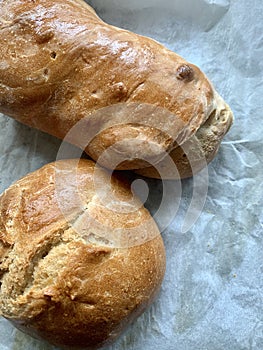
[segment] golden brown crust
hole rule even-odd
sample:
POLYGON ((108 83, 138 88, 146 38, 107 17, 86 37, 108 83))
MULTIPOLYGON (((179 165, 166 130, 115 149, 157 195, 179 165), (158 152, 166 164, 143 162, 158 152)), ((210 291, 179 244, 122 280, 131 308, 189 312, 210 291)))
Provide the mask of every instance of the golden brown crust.
POLYGON ((218 96, 217 101, 218 108, 199 129, 188 141, 172 150, 169 154, 169 158, 167 157, 154 166, 136 170, 137 173, 146 177, 171 180, 188 178, 205 168, 214 158, 218 151, 223 138, 230 128, 233 122, 233 115, 228 105, 218 96))
POLYGON ((86 160, 66 160, 47 165, 17 182, 4 192, 0 198, 0 312, 18 328, 36 337, 43 338, 59 346, 74 346, 94 349, 115 339, 135 317, 139 315, 154 299, 160 287, 163 278, 165 266, 165 255, 163 243, 157 227, 147 210, 132 196, 129 187, 115 177, 110 184, 114 197, 99 198, 100 184, 104 183, 103 192, 107 187, 107 174, 99 169, 95 169, 93 162, 86 160), (143 237, 133 240, 128 235, 142 233, 143 237), (150 232, 146 238, 143 230, 150 232), (117 234, 122 234, 122 239, 118 240, 117 234), (117 201, 121 201, 118 208, 117 201))
MULTIPOLYGON (((108 145, 113 145, 116 158, 113 163, 121 163, 120 169, 144 168, 147 160, 156 164, 173 146, 175 140, 182 144, 195 133, 216 107, 214 97, 214 90, 207 78, 198 68, 153 40, 106 24, 100 20, 92 9, 84 1, 62 0, 32 0, 14 2, 4 1, 0 2, 1 15, 0 24, 1 28, 0 47, 3 55, 0 70, 0 111, 22 122, 63 139, 72 127, 80 120, 87 116, 87 128, 98 123, 97 133, 109 128, 98 136, 85 149, 96 161, 108 145), (135 147, 127 141, 119 146, 115 144, 116 140, 134 139, 134 134, 139 135, 143 142, 136 144, 136 155, 130 151, 135 147), (110 120, 104 117, 110 107, 110 120), (144 129, 137 125, 141 123, 148 126, 144 129), (120 122, 126 127, 114 126, 120 122), (137 162, 137 153, 143 159, 137 162), (156 143, 160 146, 159 151, 154 147, 156 143), (148 141, 153 147, 144 146, 148 141)), ((111 161, 100 159, 105 166, 112 167, 111 161)), ((78 137, 74 137, 69 141, 79 145, 78 137)))

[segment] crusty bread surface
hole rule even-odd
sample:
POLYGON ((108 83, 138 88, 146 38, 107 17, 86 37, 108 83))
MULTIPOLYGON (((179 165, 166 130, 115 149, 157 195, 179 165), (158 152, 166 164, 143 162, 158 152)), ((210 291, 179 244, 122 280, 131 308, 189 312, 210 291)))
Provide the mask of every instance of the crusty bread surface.
POLYGON ((156 164, 165 156, 166 152, 189 140, 206 121, 218 108, 215 90, 205 75, 195 66, 151 39, 106 24, 96 14, 93 9, 83 1, 63 0, 41 0, 28 1, 0 1, 1 16, 0 21, 1 32, 0 45, 2 55, 0 69, 0 111, 26 124, 68 141, 84 149, 92 158, 108 168, 124 169, 139 169, 156 164))
POLYGON ((147 177, 166 180, 177 180, 191 177, 206 167, 214 158, 218 151, 224 136, 230 128, 233 122, 233 117, 232 112, 227 104, 226 105, 219 95, 217 98, 218 104, 222 108, 218 108, 188 141, 181 145, 175 148, 165 157, 158 163, 143 169, 136 170, 136 173, 147 177))
POLYGON ((149 213, 132 194, 128 184, 117 178, 109 179, 107 173, 95 167, 93 162, 86 160, 64 160, 49 164, 13 184, 0 196, 0 313, 18 328, 27 333, 61 347, 96 349, 115 340, 132 321, 150 305, 158 293, 165 272, 165 253, 162 239, 157 227, 149 213))

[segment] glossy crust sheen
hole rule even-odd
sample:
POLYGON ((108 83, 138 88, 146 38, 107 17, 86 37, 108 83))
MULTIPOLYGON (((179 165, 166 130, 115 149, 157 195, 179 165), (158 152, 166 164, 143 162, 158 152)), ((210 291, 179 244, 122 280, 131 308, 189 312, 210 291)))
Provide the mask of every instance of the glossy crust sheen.
MULTIPOLYGON (((18 181, 3 193, 0 200, 0 313, 12 322, 16 327, 36 337, 44 338, 57 346, 93 349, 113 341, 135 317, 142 313, 153 300, 159 290, 165 270, 165 255, 163 243, 157 227, 146 209, 140 206, 139 200, 133 198, 127 186, 119 180, 113 179, 111 184, 115 199, 108 197, 101 202, 98 195, 100 188, 95 191, 93 161, 81 160, 77 166, 75 161, 69 160, 50 164, 18 181), (138 235, 144 230, 151 236, 141 238, 136 245, 130 244, 126 247, 115 246, 118 240, 117 233, 129 241, 127 230, 138 235), (116 210, 116 198, 120 201, 124 211, 116 210), (100 231, 100 224, 104 226, 104 237, 100 231), (124 210, 130 202, 130 212, 124 210), (115 205, 115 210, 111 210, 110 204, 115 205)), ((96 174, 98 182, 106 183, 106 174, 100 170, 96 174)))
POLYGON ((100 163, 110 168, 127 169, 140 169, 149 164, 156 164, 165 156, 165 152, 173 149, 176 143, 181 144, 191 138, 217 107, 214 90, 207 78, 198 68, 153 40, 109 25, 100 20, 92 9, 84 1, 62 0, 41 0, 28 1, 0 1, 0 27, 1 31, 0 46, 2 54, 0 68, 0 111, 30 126, 34 127, 63 139, 76 123, 85 119, 76 133, 68 136, 67 140, 85 149, 93 159, 97 160, 109 146, 114 146, 111 154, 100 159, 100 163), (92 140, 88 146, 85 142, 92 140))

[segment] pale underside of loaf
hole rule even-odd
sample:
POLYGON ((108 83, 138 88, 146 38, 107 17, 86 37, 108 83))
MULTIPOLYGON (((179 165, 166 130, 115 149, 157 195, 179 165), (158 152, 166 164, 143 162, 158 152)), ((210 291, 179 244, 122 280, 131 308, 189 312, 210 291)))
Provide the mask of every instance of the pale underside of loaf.
POLYGON ((219 149, 221 142, 233 123, 233 117, 232 112, 227 104, 218 95, 217 100, 217 105, 221 107, 216 110, 197 131, 191 138, 180 146, 175 147, 163 160, 153 166, 136 170, 137 173, 146 177, 167 180, 183 179, 186 178, 191 177, 206 167, 213 160, 219 149))

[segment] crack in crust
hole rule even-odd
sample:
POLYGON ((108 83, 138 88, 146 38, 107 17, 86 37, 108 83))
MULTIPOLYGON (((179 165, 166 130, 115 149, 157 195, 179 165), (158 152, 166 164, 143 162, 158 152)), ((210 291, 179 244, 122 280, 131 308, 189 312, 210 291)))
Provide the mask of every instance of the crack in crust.
MULTIPOLYGON (((93 347, 102 345, 114 340, 134 318, 141 314, 157 295, 164 275, 165 265, 165 255, 163 243, 158 230, 149 213, 141 206, 137 207, 129 202, 133 197, 128 185, 115 178, 111 183, 115 196, 115 201, 108 196, 102 199, 98 196, 94 186, 95 163, 87 160, 80 160, 75 168, 77 162, 68 160, 50 164, 18 181, 0 196, 0 260, 1 264, 0 313, 20 329, 36 337, 44 338, 57 346, 93 347), (104 230, 122 232, 131 227, 133 236, 146 235, 146 240, 136 245, 120 248, 112 244, 108 247, 107 235, 103 234, 102 226, 91 225, 86 222, 86 213, 104 226, 104 230), (130 213, 114 211, 118 197, 125 209, 130 206, 135 210, 130 213), (66 209, 73 211, 67 220, 58 204, 58 195, 62 201, 61 205, 67 203, 66 209), (74 195, 76 189, 80 196, 82 205, 78 209, 74 195), (60 189, 60 183, 54 174, 60 174, 64 187, 60 189), (149 223, 142 229, 140 225, 144 222, 149 223), (57 192, 53 192, 56 185, 57 192), (153 235, 149 239, 149 232, 153 235)), ((97 175, 104 191, 107 174, 100 170, 97 175)), ((133 200, 138 205, 138 199, 133 200)))

